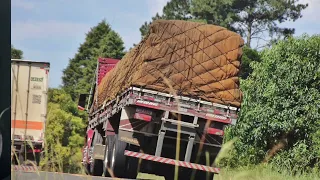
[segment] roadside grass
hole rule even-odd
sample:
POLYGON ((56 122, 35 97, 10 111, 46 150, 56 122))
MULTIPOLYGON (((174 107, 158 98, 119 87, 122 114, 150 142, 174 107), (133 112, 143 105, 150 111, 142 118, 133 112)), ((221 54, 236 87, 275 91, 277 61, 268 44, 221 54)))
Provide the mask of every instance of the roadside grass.
MULTIPOLYGON (((259 165, 255 166, 250 166, 233 169, 234 168, 223 168, 220 173, 214 176, 214 180, 319 180, 320 178, 320 173, 314 172, 314 173, 295 175, 295 176, 288 172, 282 171, 277 171, 273 169, 268 165, 259 165)), ((142 173, 138 174, 137 179, 143 180, 147 179, 151 180, 162 180, 165 178, 158 176, 157 176, 150 174, 149 174, 142 173)))
MULTIPOLYGON (((276 170, 272 168, 268 163, 264 163, 254 166, 254 165, 238 168, 222 168, 220 174, 216 174, 214 177, 214 180, 316 180, 320 179, 320 172, 317 172, 306 174, 293 175, 293 173, 281 170, 276 170)), ((46 138, 44 144, 48 146, 44 146, 44 155, 40 158, 46 160, 47 164, 40 163, 40 167, 35 167, 37 166, 33 163, 30 164, 38 170, 36 172, 39 176, 39 171, 58 172, 62 173, 63 169, 64 159, 58 155, 52 153, 52 151, 49 151, 50 148, 46 142, 46 138)), ((214 167, 216 165, 224 158, 228 157, 230 150, 234 149, 233 144, 237 139, 233 139, 223 145, 220 151, 213 164, 210 165, 208 159, 206 165, 214 167)), ((158 176, 151 174, 138 173, 137 179, 162 180, 165 178, 158 176)), ((170 89, 179 106, 179 101, 177 95, 169 81, 169 80, 163 77, 164 80, 170 89)), ((180 159, 179 158, 180 146, 180 132, 178 134, 176 145, 176 160, 180 159)), ((22 165, 19 161, 18 155, 14 151, 12 147, 12 159, 17 158, 18 166, 22 165)), ((178 167, 176 167, 171 179, 178 179, 179 176, 178 171, 178 167)), ((81 165, 78 174, 85 175, 85 170, 81 165)), ((181 116, 174 114, 179 121, 181 121, 181 116)), ((266 161, 271 158, 272 158, 273 154, 266 157, 266 161)), ((200 154, 202 150, 202 145, 197 153, 200 154)), ((12 174, 14 178, 16 173, 18 173, 13 171, 12 174)), ((181 128, 180 124, 178 124, 178 130, 182 129, 181 128)), ((205 138, 201 137, 201 142, 203 142, 205 138)), ((93 178, 87 175, 88 179, 92 179, 93 178)), ((193 175, 189 179, 195 179, 193 175)), ((208 127, 209 123, 207 122, 205 126, 208 127)), ((30 142, 29 145, 33 148, 32 144, 30 142)), ((109 168, 110 174, 113 174, 109 168)), ((279 149, 278 145, 275 149, 279 149)), ((140 158, 139 164, 140 166, 141 160, 140 158)), ((59 144, 58 140, 56 144, 59 144)), ((208 155, 207 151, 205 155, 208 155)), ((44 178, 48 180, 48 177, 44 178)), ((198 158, 195 163, 199 160, 198 158)), ((0 117, 1 120, 1 114, 0 117)), ((138 170, 139 173, 139 167, 138 170)))
POLYGON ((268 165, 256 165, 258 166, 253 166, 243 167, 235 169, 226 168, 222 169, 220 174, 216 175, 215 175, 214 179, 217 180, 319 180, 320 178, 320 174, 316 172, 312 173, 296 175, 292 175, 292 173, 281 170, 278 171, 272 168, 268 165))

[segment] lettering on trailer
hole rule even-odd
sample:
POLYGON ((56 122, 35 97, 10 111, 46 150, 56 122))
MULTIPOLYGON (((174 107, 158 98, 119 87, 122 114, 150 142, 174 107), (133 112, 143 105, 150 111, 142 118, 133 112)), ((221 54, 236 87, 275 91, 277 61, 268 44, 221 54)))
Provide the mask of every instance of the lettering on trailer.
POLYGON ((137 100, 137 103, 145 104, 146 105, 157 106, 160 104, 157 103, 146 101, 141 100, 137 100))
POLYGON ((31 89, 36 90, 41 90, 42 89, 41 85, 37 84, 33 84, 31 88, 31 89))
POLYGON ((31 81, 39 82, 43 82, 43 79, 45 78, 41 77, 42 78, 36 77, 31 77, 31 81))
POLYGON ((35 104, 41 104, 41 95, 34 95, 33 93, 32 98, 32 103, 35 104))
POLYGON ((187 109, 182 107, 178 107, 178 111, 185 112, 189 111, 187 109))
POLYGON ((215 118, 223 120, 228 120, 228 118, 226 117, 212 114, 210 114, 209 113, 205 115, 208 117, 215 118))
POLYGON ((136 110, 137 113, 140 113, 152 116, 152 111, 145 109, 144 109, 137 107, 136 110))

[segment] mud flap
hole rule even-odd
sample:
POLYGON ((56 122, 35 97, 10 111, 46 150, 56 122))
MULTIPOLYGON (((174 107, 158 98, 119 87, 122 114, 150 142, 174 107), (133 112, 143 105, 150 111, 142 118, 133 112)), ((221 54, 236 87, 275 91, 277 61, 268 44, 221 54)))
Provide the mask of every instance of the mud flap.
POLYGON ((105 145, 99 144, 95 145, 94 144, 93 159, 104 160, 104 156, 105 152, 104 153, 105 149, 105 145))

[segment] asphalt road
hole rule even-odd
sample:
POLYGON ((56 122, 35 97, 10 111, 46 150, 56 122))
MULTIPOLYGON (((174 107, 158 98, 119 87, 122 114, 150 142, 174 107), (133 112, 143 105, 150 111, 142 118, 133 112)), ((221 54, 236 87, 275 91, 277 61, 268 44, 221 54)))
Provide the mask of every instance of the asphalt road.
POLYGON ((11 173, 11 180, 113 180, 118 178, 111 178, 99 177, 95 177, 83 175, 69 174, 65 173, 61 173, 45 172, 41 171, 37 173, 38 172, 27 172, 19 171, 15 171, 11 173))

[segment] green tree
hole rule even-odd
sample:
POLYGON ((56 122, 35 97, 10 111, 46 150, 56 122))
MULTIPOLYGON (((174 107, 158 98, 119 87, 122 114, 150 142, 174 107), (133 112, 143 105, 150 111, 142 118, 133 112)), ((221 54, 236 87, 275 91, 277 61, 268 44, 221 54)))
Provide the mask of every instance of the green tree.
POLYGON ((62 79, 63 83, 63 87, 68 94, 74 99, 81 93, 88 93, 91 86, 90 82, 94 81, 93 79, 97 63, 97 57, 102 56, 113 58, 122 58, 124 49, 123 42, 119 35, 112 30, 105 20, 104 20, 94 27, 87 33, 86 38, 84 43, 80 45, 79 49, 74 58, 70 59, 67 68, 63 70, 63 75, 62 79), (113 41, 115 42, 108 42, 113 41))
POLYGON ((231 30, 237 30, 233 27, 233 23, 236 16, 236 12, 232 7, 234 0, 218 0, 214 1, 210 0, 192 0, 191 7, 191 11, 193 16, 198 19, 205 19, 209 24, 213 24, 225 27, 231 30))
POLYGON ((106 35, 108 36, 103 37, 100 42, 100 48, 98 49, 98 53, 100 57, 111 57, 113 58, 120 59, 125 55, 124 50, 125 50, 124 45, 124 43, 119 34, 112 30, 106 35))
POLYGON ((272 38, 275 35, 279 36, 280 35, 287 37, 294 33, 294 29, 286 28, 280 28, 278 24, 288 21, 294 21, 302 17, 301 11, 307 8, 308 4, 298 4, 299 0, 290 0, 292 1, 284 0, 218 0, 214 1, 208 0, 192 0, 192 13, 196 18, 205 19, 210 23, 216 24, 241 33, 244 38, 245 36, 247 46, 250 47, 252 39, 268 41, 260 36, 267 31, 272 38))
POLYGON ((161 16, 157 13, 154 17, 153 16, 151 22, 145 22, 140 28, 142 38, 143 40, 144 36, 148 34, 150 24, 154 21, 159 19, 176 20, 185 20, 192 19, 191 13, 190 10, 190 0, 172 0, 168 2, 167 3, 163 9, 163 13, 161 16))
POLYGON ((231 138, 238 136, 239 140, 236 144, 234 154, 234 164, 242 165, 261 162, 273 148, 276 151, 279 144, 285 145, 271 162, 279 168, 286 168, 291 171, 308 170, 312 167, 320 168, 320 131, 319 127, 320 123, 320 63, 319 59, 320 37, 319 35, 309 37, 305 35, 296 39, 290 38, 279 42, 270 49, 262 51, 261 62, 252 63, 253 72, 247 80, 241 81, 241 85, 244 96, 239 122, 230 132, 231 138))
POLYGON ((172 0, 168 2, 167 3, 163 9, 163 17, 164 19, 179 20, 187 20, 192 18, 190 8, 190 0, 172 0))
POLYGON ((22 59, 23 57, 23 51, 15 48, 13 47, 15 46, 11 45, 11 58, 14 59, 22 59))
POLYGON ((239 76, 243 79, 247 79, 247 78, 252 72, 253 71, 250 65, 253 62, 260 62, 261 60, 260 56, 258 51, 254 49, 252 49, 246 46, 244 46, 243 49, 243 55, 241 59, 241 63, 240 72, 239 76))
POLYGON ((83 111, 79 111, 78 108, 77 104, 73 101, 70 95, 63 89, 57 89, 53 88, 53 89, 50 88, 48 92, 48 102, 54 103, 55 104, 59 104, 61 110, 71 113, 74 116, 81 117, 79 118, 85 119, 87 118, 85 113, 83 111))
POLYGON ((139 30, 140 30, 141 35, 142 39, 147 35, 149 31, 149 27, 152 22, 159 19, 164 19, 162 15, 161 17, 158 13, 153 17, 152 16, 152 21, 150 22, 146 22, 141 26, 139 30))
POLYGON ((46 124, 45 139, 45 155, 41 160, 40 164, 43 170, 52 171, 74 173, 80 172, 81 168, 81 160, 82 156, 81 151, 84 141, 84 136, 86 124, 84 123, 83 119, 85 115, 81 112, 76 109, 76 104, 72 101, 71 96, 65 93, 64 90, 58 89, 50 89, 48 95, 48 112, 46 124))

